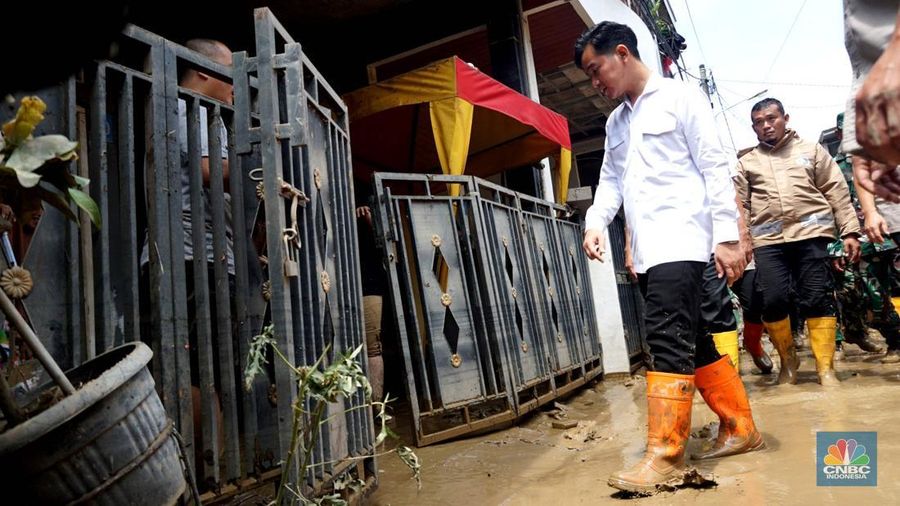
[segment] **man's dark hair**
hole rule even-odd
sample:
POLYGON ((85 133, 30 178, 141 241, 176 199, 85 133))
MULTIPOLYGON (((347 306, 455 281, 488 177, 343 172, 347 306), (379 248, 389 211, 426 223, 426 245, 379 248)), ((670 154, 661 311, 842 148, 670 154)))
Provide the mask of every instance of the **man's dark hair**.
POLYGON ((626 25, 608 21, 604 21, 586 30, 580 35, 575 44, 574 63, 579 69, 583 68, 581 62, 584 50, 589 43, 598 54, 611 54, 619 44, 624 45, 636 59, 640 60, 636 36, 633 30, 626 25))
POLYGON ((785 115, 785 111, 782 102, 777 99, 773 98, 766 98, 754 104, 751 109, 751 114, 758 111, 765 109, 774 104, 783 117, 785 115))

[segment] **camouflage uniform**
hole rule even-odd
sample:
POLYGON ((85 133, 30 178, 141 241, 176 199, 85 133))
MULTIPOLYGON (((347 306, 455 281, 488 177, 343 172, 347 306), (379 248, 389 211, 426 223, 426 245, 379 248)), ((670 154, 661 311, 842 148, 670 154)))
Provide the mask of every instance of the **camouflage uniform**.
MULTIPOLYGON (((891 292, 896 278, 894 262, 898 252, 897 244, 887 236, 884 243, 878 244, 868 241, 864 235, 861 239, 861 258, 859 264, 847 265, 843 272, 833 269, 840 327, 847 342, 859 342, 867 338, 869 325, 880 332, 890 344, 900 342, 900 319, 891 301, 891 292), (871 313, 871 323, 866 323, 871 313)), ((852 179, 852 171, 849 156, 839 153, 835 158, 847 180, 852 200, 862 221, 859 205, 852 179)), ((828 246, 828 254, 835 259, 843 256, 843 245, 841 241, 836 241, 828 246)))

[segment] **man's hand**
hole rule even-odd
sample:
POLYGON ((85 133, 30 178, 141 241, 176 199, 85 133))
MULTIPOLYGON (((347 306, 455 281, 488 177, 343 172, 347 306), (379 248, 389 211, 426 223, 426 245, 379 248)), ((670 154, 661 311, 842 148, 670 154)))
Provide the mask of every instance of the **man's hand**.
POLYGON ((853 235, 843 239, 843 256, 832 259, 832 264, 835 269, 840 272, 843 272, 848 264, 854 264, 859 261, 860 255, 860 245, 858 239, 853 235))
POLYGON ((870 160, 861 156, 855 155, 853 161, 857 183, 870 192, 887 200, 894 203, 900 203, 900 171, 894 166, 889 166, 879 162, 870 160))
POLYGON ((745 257, 745 253, 738 241, 731 243, 721 243, 715 246, 715 255, 716 268, 719 278, 726 277, 729 286, 743 275, 743 271, 747 264, 745 257))
POLYGON ((866 151, 870 158, 893 167, 900 165, 900 38, 895 34, 869 73, 855 97, 857 141, 866 151))
POLYGON ((887 223, 879 213, 875 212, 870 212, 865 215, 864 231, 869 240, 875 243, 880 244, 884 242, 884 236, 889 235, 889 229, 887 223))
POLYGON ((855 236, 848 236, 843 241, 843 250, 845 254, 846 259, 851 263, 857 263, 860 258, 860 244, 858 240, 855 236))
POLYGON ((372 218, 371 209, 367 206, 356 207, 356 218, 364 218, 369 226, 372 227, 372 218))
POLYGON ((15 214, 10 206, 4 204, 0 204, 0 218, 12 223, 16 221, 15 214))
POLYGON ((634 267, 633 260, 630 254, 626 254, 625 263, 625 268, 627 272, 630 279, 634 282, 638 281, 638 276, 636 271, 634 267))
POLYGON ((753 250, 752 239, 748 231, 740 234, 740 238, 739 243, 740 247, 743 252, 745 261, 745 265, 751 263, 753 259, 753 250))
POLYGON ((589 259, 595 259, 603 262, 603 255, 605 252, 605 238, 602 230, 594 229, 589 229, 585 231, 584 236, 583 249, 589 259))

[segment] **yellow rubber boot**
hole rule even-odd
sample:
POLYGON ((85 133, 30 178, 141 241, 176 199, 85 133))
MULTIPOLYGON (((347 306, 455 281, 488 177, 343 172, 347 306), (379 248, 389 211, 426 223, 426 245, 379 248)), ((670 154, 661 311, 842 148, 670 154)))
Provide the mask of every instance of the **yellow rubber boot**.
POLYGON ((740 374, 739 361, 738 335, 737 330, 711 334, 717 350, 721 356, 727 356, 731 359, 731 363, 737 372, 740 374))
POLYGON ((834 362, 836 327, 836 317, 830 316, 826 317, 811 318, 807 319, 807 323, 809 334, 810 345, 816 361, 816 367, 819 379, 819 383, 824 386, 835 386, 839 385, 839 381, 835 374, 833 363, 834 362))
MULTIPOLYGON (((764 322, 765 327, 774 346, 778 352, 780 357, 780 370, 777 383, 782 384, 787 383, 792 384, 796 384, 797 380, 797 371, 800 363, 796 353, 791 327, 790 318, 788 317, 776 322, 764 322)), ((832 334, 832 346, 833 346, 834 336, 832 334)))
POLYGON ((898 315, 900 315, 900 297, 892 297, 891 300, 893 306, 898 315))

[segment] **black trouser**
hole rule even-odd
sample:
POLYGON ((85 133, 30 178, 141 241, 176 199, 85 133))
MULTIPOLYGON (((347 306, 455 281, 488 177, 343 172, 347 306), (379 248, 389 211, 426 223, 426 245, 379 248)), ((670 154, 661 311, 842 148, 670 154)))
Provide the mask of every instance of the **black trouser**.
POLYGON ((710 335, 702 330, 703 326, 700 320, 704 262, 682 261, 662 264, 652 267, 644 274, 639 274, 639 284, 644 298, 646 330, 646 341, 650 351, 650 369, 654 371, 689 375, 694 373, 695 368, 707 365, 720 358, 710 335))
POLYGON ((835 303, 832 278, 829 265, 830 261, 826 249, 829 239, 816 238, 800 241, 759 247, 754 250, 757 268, 757 285, 763 296, 763 320, 767 322, 776 322, 788 317, 790 309, 792 279, 796 281, 796 301, 799 318, 809 318, 835 316, 835 303))
POLYGON ((762 324, 762 294, 756 284, 756 269, 752 269, 745 271, 743 276, 732 284, 731 290, 738 296, 742 309, 744 322, 762 324))
POLYGON ((728 288, 726 277, 719 278, 716 269, 715 259, 711 258, 704 268, 702 283, 701 316, 700 315, 701 333, 713 334, 737 330, 737 324, 734 313, 734 308, 728 288))

